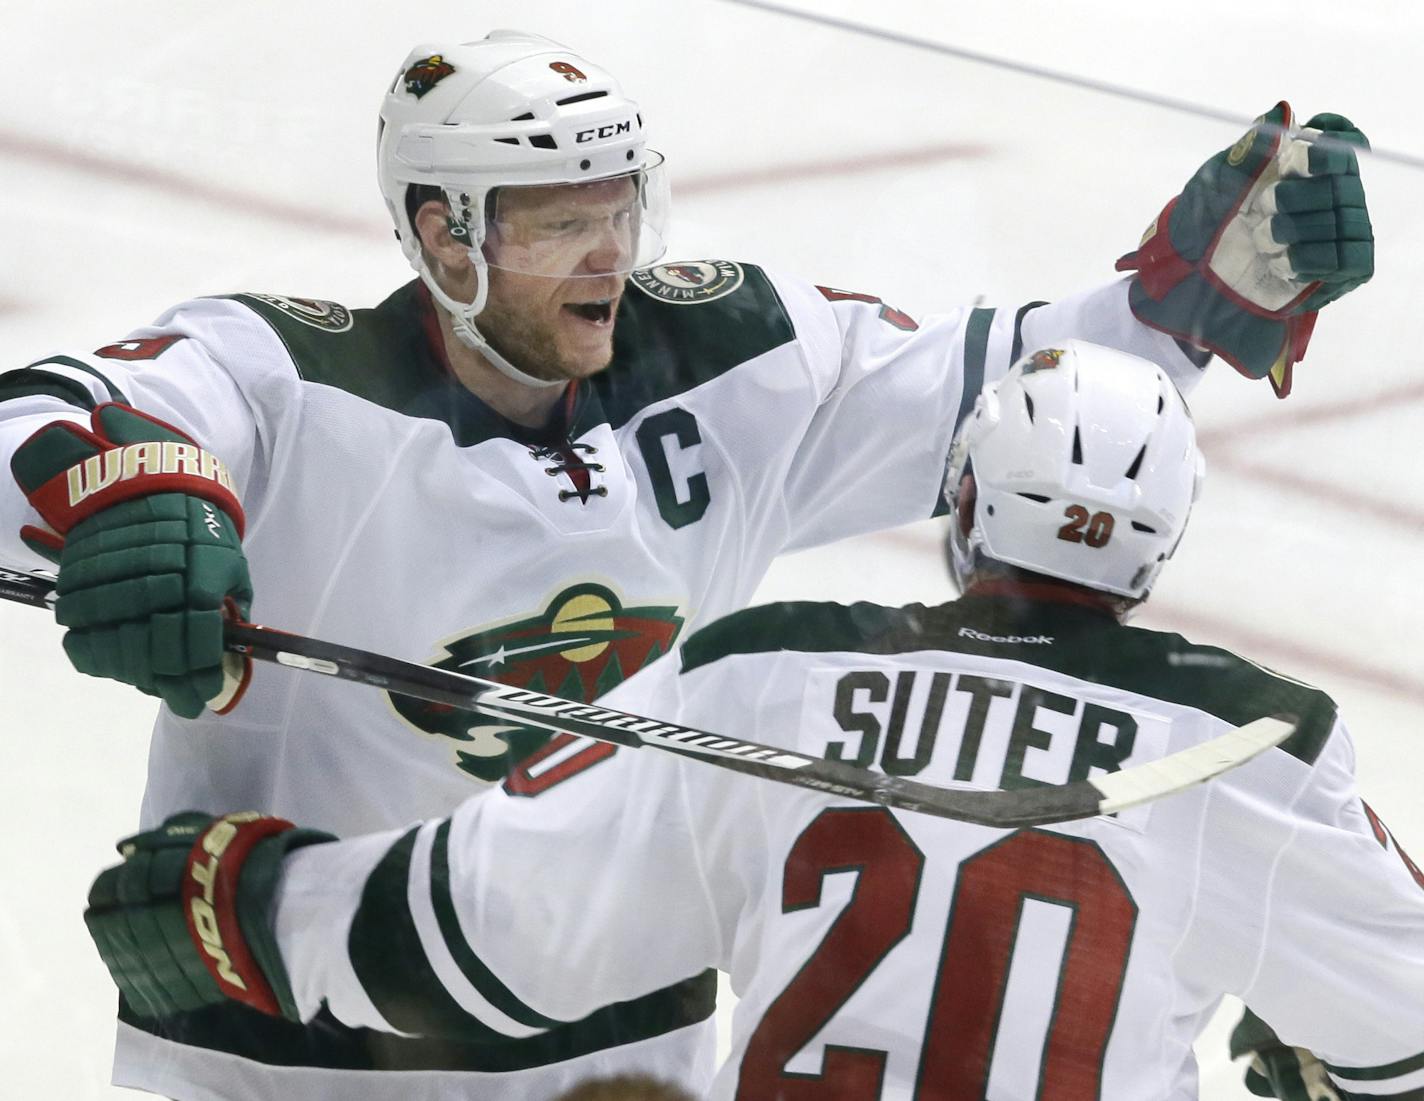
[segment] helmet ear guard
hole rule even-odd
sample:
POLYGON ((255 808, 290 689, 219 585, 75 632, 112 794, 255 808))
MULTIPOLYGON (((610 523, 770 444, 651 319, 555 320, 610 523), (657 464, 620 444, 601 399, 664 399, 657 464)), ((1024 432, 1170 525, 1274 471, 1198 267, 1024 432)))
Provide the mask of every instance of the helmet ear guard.
POLYGON ((989 561, 1072 582, 1136 602, 1146 597, 1160 568, 1178 546, 1193 501, 1198 497, 1204 469, 1189 412, 1168 376, 1153 364, 1117 351, 1071 340, 1060 347, 1033 352, 1021 359, 997 385, 987 386, 955 437, 947 470, 945 496, 956 516, 946 544, 952 574, 962 592, 989 561))
POLYGON ((1002 407, 997 389, 986 386, 977 398, 967 434, 967 443, 971 445, 981 440, 998 426, 1002 419, 1002 407))
POLYGON ((977 397, 973 408, 962 424, 953 441, 943 490, 943 494, 962 536, 967 539, 972 529, 977 492, 970 453, 973 445, 983 438, 997 426, 1001 418, 1001 408, 998 394, 992 385, 986 385, 977 397))

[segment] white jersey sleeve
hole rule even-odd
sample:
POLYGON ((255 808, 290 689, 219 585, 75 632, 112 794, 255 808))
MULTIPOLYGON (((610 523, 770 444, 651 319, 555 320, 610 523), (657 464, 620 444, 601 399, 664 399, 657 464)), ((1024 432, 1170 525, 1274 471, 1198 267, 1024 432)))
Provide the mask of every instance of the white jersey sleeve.
MULTIPOLYGON (((1337 723, 1328 743, 1286 806, 1277 814, 1256 808, 1257 825, 1249 837, 1260 842, 1259 861, 1215 861, 1205 865, 1216 881, 1203 884, 1204 900, 1235 887, 1244 906, 1219 913, 1218 922, 1249 925, 1259 946, 1239 994, 1287 1045, 1310 1049, 1347 1095, 1396 1096, 1424 1089, 1424 878, 1355 790, 1353 746, 1343 724, 1337 723), (1248 885, 1259 874, 1259 896, 1248 885)), ((1224 784, 1211 825, 1239 831, 1238 815, 1247 795, 1238 785, 1224 784)))
POLYGON ((1017 309, 969 308, 928 316, 922 324, 872 296, 816 286, 778 277, 774 282, 796 326, 820 401, 781 487, 789 514, 790 548, 805 547, 921 519, 937 512, 945 463, 952 436, 985 384, 999 379, 1022 353, 1072 337, 1106 345, 1158 362, 1185 393, 1202 374, 1173 339, 1134 320, 1128 306, 1126 280, 1053 303, 1031 303, 1017 309))
MULTIPOLYGON (((728 967, 730 946, 721 931, 732 924, 741 902, 723 886, 715 895, 708 885, 707 838, 745 834, 754 863, 758 825, 735 812, 737 800, 716 798, 717 777, 689 785, 686 771, 705 769, 656 752, 621 749, 569 779, 531 796, 510 785, 467 800, 450 818, 399 831, 318 846, 287 860, 275 925, 300 1011, 309 1018, 325 1003, 344 1024, 422 1035, 530 1037, 609 1005, 678 983, 710 966, 728 967), (330 937, 332 928, 350 929, 346 937, 330 937)), ((676 663, 665 661, 636 677, 669 680, 676 663)), ((567 748, 571 757, 591 744, 581 738, 567 748)))
POLYGON ((319 846, 289 859, 277 913, 277 932, 299 1007, 308 1019, 325 1003, 342 1023, 416 1035, 524 1039, 585 1017, 598 1008, 671 986, 727 959, 715 912, 730 900, 712 898, 704 878, 703 857, 694 832, 719 828, 717 821, 688 816, 680 763, 655 754, 624 751, 546 796, 527 800, 498 789, 469 800, 450 818, 411 829, 319 846), (350 929, 346 938, 329 937, 331 928, 350 929))
MULTIPOLYGON (((288 401, 299 379, 275 331, 248 309, 232 301, 208 299, 181 304, 122 340, 87 354, 56 354, 7 375, 12 387, 20 374, 29 393, 0 402, 0 456, 7 457, 42 425, 62 419, 88 426, 88 411, 100 403, 116 401, 134 406, 184 431, 225 463, 233 477, 250 519, 267 466, 266 444, 276 436, 273 414, 295 405, 288 401)), ((41 523, 10 478, 0 478, 0 561, 29 569, 53 568, 22 545, 17 535, 22 525, 41 523)))

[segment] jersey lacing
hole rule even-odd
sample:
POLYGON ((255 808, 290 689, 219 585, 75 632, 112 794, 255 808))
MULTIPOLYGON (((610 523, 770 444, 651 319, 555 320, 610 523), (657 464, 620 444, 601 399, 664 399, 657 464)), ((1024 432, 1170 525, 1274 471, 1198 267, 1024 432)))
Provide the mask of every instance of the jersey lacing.
POLYGON ((559 500, 565 502, 576 498, 584 502, 591 496, 607 497, 608 493, 607 485, 591 485, 590 473, 604 473, 604 465, 597 462, 586 462, 581 455, 591 456, 597 453, 597 448, 589 444, 564 441, 557 445, 530 447, 531 456, 538 461, 554 460, 551 465, 545 467, 545 473, 553 478, 566 473, 575 486, 574 490, 560 489, 559 500))

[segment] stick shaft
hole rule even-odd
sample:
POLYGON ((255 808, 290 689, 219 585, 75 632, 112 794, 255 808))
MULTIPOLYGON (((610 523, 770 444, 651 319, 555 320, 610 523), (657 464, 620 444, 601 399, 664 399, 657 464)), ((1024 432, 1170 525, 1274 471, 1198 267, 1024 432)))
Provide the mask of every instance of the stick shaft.
MULTIPOLYGON (((1295 727, 1290 717, 1263 718, 1170 756, 1093 780, 1010 791, 941 788, 833 761, 520 688, 253 624, 228 622, 224 630, 225 648, 252 658, 483 714, 500 720, 559 733, 567 732, 631 748, 655 748, 746 774, 833 795, 997 828, 1024 828, 1089 817, 1156 799, 1205 781, 1239 765, 1285 739, 1295 727)), ((0 598, 38 607, 51 607, 55 599, 53 578, 0 569, 0 598)))
POLYGON ((17 572, 0 567, 0 598, 41 608, 51 608, 55 599, 54 593, 55 583, 52 578, 17 572))
POLYGON ((1095 815, 1102 793, 1086 783, 1042 790, 1051 797, 1028 801, 1027 818, 1017 809, 1031 793, 945 789, 828 760, 517 687, 250 624, 229 624, 225 630, 227 648, 258 659, 481 713, 486 716, 555 732, 568 732, 628 747, 661 749, 735 771, 843 797, 987 825, 1043 824, 1095 815))

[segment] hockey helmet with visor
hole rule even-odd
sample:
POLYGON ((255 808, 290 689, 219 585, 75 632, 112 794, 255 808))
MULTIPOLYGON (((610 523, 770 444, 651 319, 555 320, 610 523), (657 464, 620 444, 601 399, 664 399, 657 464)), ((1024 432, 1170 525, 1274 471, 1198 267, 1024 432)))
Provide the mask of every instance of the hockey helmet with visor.
POLYGON ((421 44, 406 58, 384 100, 380 117, 377 152, 379 183, 404 253, 435 299, 451 316, 455 336, 507 375, 527 385, 558 385, 528 376, 491 347, 475 321, 487 303, 491 270, 562 280, 588 279, 593 289, 656 262, 666 251, 669 193, 662 155, 646 148, 642 114, 609 73, 548 39, 517 31, 495 31, 481 41, 457 45, 421 44), (466 245, 477 279, 472 301, 457 301, 441 287, 428 266, 413 222, 412 188, 437 189, 445 204, 451 237, 466 245))

